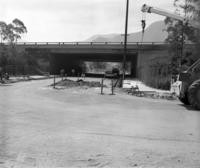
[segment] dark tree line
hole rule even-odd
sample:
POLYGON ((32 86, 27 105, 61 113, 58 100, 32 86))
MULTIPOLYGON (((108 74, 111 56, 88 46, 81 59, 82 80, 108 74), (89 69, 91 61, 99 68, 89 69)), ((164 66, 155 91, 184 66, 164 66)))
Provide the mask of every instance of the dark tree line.
POLYGON ((14 19, 11 23, 7 23, 3 21, 0 21, 0 41, 1 39, 0 48, 0 66, 2 71, 3 69, 3 72, 8 72, 14 74, 24 74, 30 66, 37 66, 37 61, 30 55, 26 52, 22 50, 21 51, 17 49, 15 43, 20 39, 21 39, 23 34, 27 33, 27 29, 25 25, 22 21, 18 19, 14 19))

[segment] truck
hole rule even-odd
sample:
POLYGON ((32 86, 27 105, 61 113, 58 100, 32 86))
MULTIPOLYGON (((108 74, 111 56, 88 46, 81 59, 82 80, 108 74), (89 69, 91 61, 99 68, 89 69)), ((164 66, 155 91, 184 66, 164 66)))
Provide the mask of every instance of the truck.
MULTIPOLYGON (((200 110, 200 58, 190 66, 185 71, 181 72, 178 74, 178 78, 176 84, 177 89, 175 89, 176 91, 176 93, 180 101, 186 105, 190 105, 194 108, 198 110, 200 110)), ((188 25, 198 29, 200 29, 200 25, 199 22, 198 22, 191 20, 186 19, 186 18, 176 14, 160 9, 144 4, 142 7, 141 11, 145 13, 152 13, 160 15, 171 18, 177 20, 184 22, 182 23, 184 24, 188 24, 188 25)))

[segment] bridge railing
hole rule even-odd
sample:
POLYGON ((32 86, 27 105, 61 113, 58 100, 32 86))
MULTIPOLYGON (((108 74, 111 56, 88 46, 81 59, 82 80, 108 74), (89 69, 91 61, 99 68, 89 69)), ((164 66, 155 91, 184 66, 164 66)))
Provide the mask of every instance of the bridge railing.
MULTIPOLYGON (((44 45, 58 45, 56 46, 63 45, 124 45, 124 42, 15 42, 17 43, 13 43, 13 45, 36 45, 34 46, 41 45, 39 46, 44 45)), ((127 45, 165 45, 168 43, 162 42, 128 42, 127 45)), ((10 45, 7 43, 0 43, 0 45, 10 45)))

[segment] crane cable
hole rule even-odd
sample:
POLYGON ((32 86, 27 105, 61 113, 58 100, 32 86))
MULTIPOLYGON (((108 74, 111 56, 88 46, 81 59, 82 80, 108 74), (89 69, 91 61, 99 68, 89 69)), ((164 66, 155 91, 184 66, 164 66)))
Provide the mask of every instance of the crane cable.
MULTIPOLYGON (((143 40, 144 38, 145 29, 146 25, 146 13, 142 13, 142 21, 141 19, 142 33, 141 40, 138 46, 137 53, 137 55, 140 55, 141 53, 143 40)), ((137 76, 140 77, 140 67, 141 68, 140 66, 138 71, 139 71, 138 73, 137 71, 137 76)))
POLYGON ((146 25, 146 13, 143 13, 142 16, 141 24, 142 26, 142 30, 141 43, 143 42, 144 38, 145 29, 146 25))
POLYGON ((142 45, 143 43, 145 30, 146 24, 146 15, 145 14, 147 13, 142 13, 142 18, 141 22, 142 30, 141 41, 139 43, 138 49, 138 53, 140 53, 141 48, 142 50, 142 45))

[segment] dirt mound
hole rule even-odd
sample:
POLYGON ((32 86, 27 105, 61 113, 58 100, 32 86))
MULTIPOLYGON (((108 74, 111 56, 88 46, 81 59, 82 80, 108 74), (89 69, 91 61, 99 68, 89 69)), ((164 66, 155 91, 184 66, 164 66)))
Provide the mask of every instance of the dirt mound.
MULTIPOLYGON (((84 86, 89 87, 101 87, 101 83, 100 82, 92 81, 85 81, 81 79, 80 80, 72 81, 74 80, 64 79, 66 80, 62 80, 56 83, 56 86, 64 87, 68 88, 73 87, 77 87, 81 86, 80 87, 84 86)), ((53 86, 53 85, 54 84, 50 85, 53 86)))

